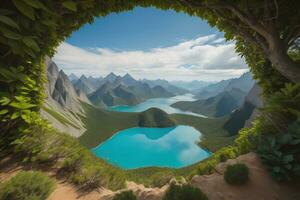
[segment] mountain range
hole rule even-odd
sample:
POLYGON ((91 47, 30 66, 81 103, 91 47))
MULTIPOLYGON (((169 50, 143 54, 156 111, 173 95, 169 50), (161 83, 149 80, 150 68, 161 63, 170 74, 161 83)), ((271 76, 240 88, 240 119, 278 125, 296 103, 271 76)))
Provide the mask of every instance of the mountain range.
MULTIPOLYGON (((136 80, 130 75, 118 76, 112 73, 103 78, 99 77, 100 78, 87 77, 83 75, 79 78, 73 74, 67 76, 64 71, 59 69, 55 63, 50 58, 46 58, 46 71, 48 81, 45 85, 45 92, 47 96, 44 105, 42 106, 41 113, 43 117, 50 121, 53 126, 59 130, 67 133, 75 137, 79 137, 86 132, 86 120, 88 113, 86 113, 85 105, 89 105, 89 111, 97 108, 93 106, 102 107, 117 105, 129 105, 136 104, 149 98, 162 97, 170 97, 176 95, 160 85, 156 85, 151 87, 146 83, 142 81, 136 80)), ((167 114, 158 109, 150 109, 150 110, 137 115, 138 119, 136 123, 147 126, 147 125, 163 127, 165 123, 170 124, 172 123, 168 118, 167 114)), ((113 112, 110 115, 114 117, 121 114, 113 112)), ((104 111, 98 109, 98 113, 106 115, 104 111)))
POLYGON ((220 81, 216 83, 210 84, 200 89, 192 90, 191 92, 195 95, 197 99, 206 99, 210 97, 216 96, 216 95, 225 91, 229 91, 233 88, 237 88, 246 93, 248 93, 254 84, 255 83, 250 72, 246 72, 248 73, 245 73, 241 76, 237 78, 234 78, 220 81))
POLYGON ((197 92, 196 98, 200 99, 196 101, 187 101, 177 102, 171 106, 178 108, 185 111, 190 111, 192 112, 206 115, 210 117, 222 117, 229 114, 242 105, 247 94, 253 86, 254 82, 250 73, 246 73, 241 76, 242 77, 222 81, 207 86, 202 88, 201 90, 197 92))
POLYGON ((188 91, 177 87, 172 85, 167 81, 163 80, 136 80, 128 73, 123 76, 116 75, 112 72, 103 78, 99 77, 100 78, 87 77, 83 74, 80 78, 76 78, 74 74, 70 74, 70 79, 74 80, 72 82, 76 91, 81 91, 85 93, 93 104, 97 106, 129 105, 137 104, 150 98, 172 97, 178 94, 183 94, 188 92, 188 91))
MULTIPOLYGON (((175 86, 170 82, 161 79, 155 80, 136 80, 129 73, 122 76, 111 73, 104 77, 100 77, 96 78, 83 75, 79 78, 75 74, 66 75, 63 70, 59 70, 57 66, 51 59, 47 58, 46 61, 48 82, 45 86, 47 97, 41 113, 47 119, 57 128, 63 132, 67 132, 76 137, 82 135, 86 130, 84 121, 87 115, 83 105, 90 105, 90 110, 95 106, 102 109, 108 106, 119 105, 134 105, 144 101, 150 98, 158 98, 169 97, 190 92, 190 90, 175 86)), ((253 86, 254 82, 250 73, 246 73, 238 78, 221 81, 217 83, 213 83, 206 86, 202 85, 202 89, 193 90, 192 91, 198 93, 198 100, 194 101, 178 102, 171 106, 184 110, 202 114, 212 117, 218 117, 229 116, 228 121, 224 124, 224 128, 231 134, 235 134, 239 129, 250 122, 257 114, 257 108, 260 107, 259 90, 257 85, 253 86), (202 96, 204 93, 209 94, 206 98, 202 96)), ((139 114, 139 122, 141 126, 154 126, 159 127, 168 124, 175 124, 172 120, 168 120, 168 115, 159 109, 151 109, 139 114)), ((99 109, 98 113, 106 114, 99 109)), ((112 117, 119 114, 111 113, 112 117)))
POLYGON ((192 91, 195 90, 199 90, 211 84, 213 83, 211 82, 195 80, 192 80, 194 81, 171 81, 170 83, 175 86, 181 88, 182 88, 186 90, 192 91))

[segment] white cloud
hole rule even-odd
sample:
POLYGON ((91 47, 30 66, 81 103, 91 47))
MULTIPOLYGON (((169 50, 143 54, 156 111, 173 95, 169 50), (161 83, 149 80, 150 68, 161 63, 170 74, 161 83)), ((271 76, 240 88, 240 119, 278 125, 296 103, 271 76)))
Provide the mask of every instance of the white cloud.
POLYGON ((89 49, 85 49, 74 46, 65 42, 58 47, 54 60, 66 73, 74 73, 78 75, 84 74, 94 76, 105 75, 112 71, 118 74, 124 74, 128 72, 137 78, 148 78, 150 79, 163 78, 171 80, 177 79, 184 80, 219 80, 238 76, 248 70, 244 60, 237 55, 234 51, 234 43, 225 43, 223 38, 219 38, 215 35, 207 35, 191 40, 185 41, 173 46, 160 48, 154 48, 148 51, 137 50, 135 51, 121 51, 103 48, 89 49))

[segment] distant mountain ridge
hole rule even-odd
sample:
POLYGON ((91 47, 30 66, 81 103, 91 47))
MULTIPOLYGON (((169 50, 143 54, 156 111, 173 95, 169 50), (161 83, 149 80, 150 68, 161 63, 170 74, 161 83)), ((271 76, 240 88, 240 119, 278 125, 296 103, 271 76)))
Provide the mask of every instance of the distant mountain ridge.
POLYGON ((224 124, 224 128, 232 135, 236 135, 241 128, 251 126, 252 121, 258 116, 259 116, 259 108, 263 107, 263 102, 261 97, 262 89, 257 85, 259 84, 255 84, 251 89, 245 98, 243 103, 241 107, 234 111, 230 116, 226 123, 224 124))
POLYGON ((84 75, 82 75, 75 83, 73 80, 73 84, 76 90, 80 90, 84 92, 84 93, 88 95, 89 94, 96 90, 95 89, 94 85, 90 82, 92 82, 91 78, 90 80, 84 75))
POLYGON ((82 75, 77 81, 73 81, 73 84, 76 90, 79 90, 85 93, 93 104, 97 106, 129 105, 133 105, 141 102, 150 98, 167 97, 171 97, 177 94, 182 94, 187 92, 187 91, 176 87, 170 84, 166 81, 161 80, 159 84, 154 81, 142 80, 142 81, 134 79, 131 75, 127 73, 123 76, 119 76, 111 72, 106 77, 102 78, 103 77, 95 78, 91 77, 87 78, 86 76, 82 75))
POLYGON ((194 80, 192 81, 171 81, 170 83, 175 86, 181 88, 182 88, 186 90, 198 90, 211 84, 212 84, 211 82, 203 81, 194 80))
POLYGON ((254 79, 253 81, 252 76, 249 72, 242 75, 241 77, 227 80, 224 80, 217 83, 211 84, 203 88, 198 92, 196 96, 199 100, 191 102, 178 102, 172 105, 173 107, 178 108, 182 110, 189 111, 205 115, 212 117, 221 117, 229 114, 240 107, 244 101, 244 99, 249 91, 254 85, 254 79))
POLYGON ((237 78, 227 79, 229 80, 223 80, 216 83, 210 84, 208 86, 204 87, 199 90, 194 90, 193 92, 196 96, 197 99, 207 99, 207 98, 215 96, 220 93, 224 91, 229 91, 233 88, 237 88, 246 93, 248 93, 254 84, 255 82, 252 77, 252 75, 250 72, 246 72, 248 73, 245 73, 241 76, 237 78))
POLYGON ((242 104, 243 100, 246 95, 246 93, 237 88, 233 88, 233 89, 229 91, 225 91, 207 99, 202 99, 195 101, 183 101, 172 104, 171 106, 183 110, 205 115, 211 117, 222 117, 231 113, 232 111, 236 109, 242 104))
POLYGON ((176 94, 176 95, 180 95, 185 94, 189 92, 189 90, 176 86, 168 81, 166 80, 161 79, 153 80, 143 79, 142 82, 147 83, 150 87, 161 86, 170 92, 176 94))

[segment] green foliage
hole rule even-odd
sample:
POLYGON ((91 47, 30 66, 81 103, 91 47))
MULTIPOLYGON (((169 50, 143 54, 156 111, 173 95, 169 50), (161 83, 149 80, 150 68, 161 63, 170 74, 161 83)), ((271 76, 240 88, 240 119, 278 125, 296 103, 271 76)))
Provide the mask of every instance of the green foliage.
POLYGON ((262 159, 265 164, 266 164, 272 175, 272 176, 278 180, 289 180, 296 177, 300 177, 300 119, 299 119, 289 126, 288 132, 284 134, 275 135, 271 135, 265 138, 259 147, 258 152, 262 159))
POLYGON ((60 173, 66 177, 72 182, 81 186, 91 188, 102 186, 114 189, 119 189, 125 186, 125 174, 120 170, 93 156, 89 151, 89 150, 81 146, 77 140, 69 135, 60 133, 50 127, 46 121, 39 118, 39 115, 33 114, 29 120, 35 122, 30 127, 24 130, 22 136, 17 139, 13 142, 15 153, 23 156, 23 162, 26 162, 40 164, 54 165, 58 168, 60 173))
POLYGON ((208 200, 207 196, 198 188, 192 187, 192 186, 187 184, 181 185, 179 185, 171 184, 169 188, 163 198, 163 200, 208 200))
POLYGON ((156 187, 161 187, 169 183, 170 181, 174 176, 174 174, 166 172, 161 172, 159 173, 155 173, 153 176, 152 175, 150 180, 152 180, 151 186, 156 187))
POLYGON ((215 170, 215 166, 220 162, 225 162, 226 160, 235 158, 239 155, 238 148, 234 145, 230 146, 228 146, 224 147, 217 151, 209 158, 201 162, 197 167, 197 174, 203 175, 206 174, 210 174, 214 172, 215 170))
POLYGON ((75 128, 76 129, 80 129, 77 125, 65 116, 62 114, 61 114, 53 109, 51 108, 49 108, 45 106, 43 106, 42 109, 52 116, 61 123, 65 125, 69 125, 75 128))
POLYGON ((3 200, 21 200, 46 199, 53 190, 54 188, 54 181, 49 178, 48 176, 43 173, 39 172, 29 171, 27 172, 21 172, 19 173, 8 181, 4 183, 0 187, 0 199, 3 200))
POLYGON ((249 179, 249 171, 248 167, 244 164, 240 163, 236 164, 227 166, 227 168, 224 174, 224 179, 228 184, 237 185, 245 184, 249 179))
POLYGON ((136 198, 132 191, 131 190, 129 191, 124 191, 115 195, 113 199, 114 200, 136 200, 136 198))
MULTIPOLYGON (((104 16, 113 12, 119 12, 133 9, 136 5, 145 7, 154 6, 161 9, 172 9, 205 18, 209 24, 217 27, 224 32, 227 40, 236 39, 236 51, 244 57, 255 77, 263 88, 265 97, 269 98, 276 93, 270 102, 265 118, 271 118, 268 113, 272 113, 272 117, 265 127, 273 121, 273 128, 269 130, 274 133, 274 127, 284 121, 283 126, 287 126, 289 122, 299 116, 299 90, 291 86, 286 87, 286 91, 277 92, 289 81, 278 73, 263 51, 262 42, 251 42, 242 33, 246 32, 252 39, 261 38, 257 37, 258 32, 242 20, 233 12, 223 6, 224 10, 215 9, 208 6, 204 9, 188 5, 183 2, 189 2, 198 4, 209 1, 139 0, 112 0, 108 1, 90 0, 81 1, 75 0, 54 1, 28 0, 2 0, 0 7, 0 104, 0 135, 12 135, 12 138, 17 138, 14 143, 15 151, 23 155, 26 162, 53 163, 61 167, 61 171, 69 176, 72 181, 82 184, 99 184, 119 187, 124 184, 124 176, 120 171, 94 157, 73 139, 50 129, 49 125, 39 118, 39 112, 44 96, 43 87, 45 79, 43 60, 45 56, 50 56, 54 54, 54 49, 74 31, 86 23, 92 23, 95 16, 104 16), (76 169, 73 174, 71 169, 76 169), (287 98, 283 97, 287 93, 287 98)), ((243 130, 242 137, 237 140, 237 145, 225 148, 219 151, 209 159, 199 165, 199 173, 211 173, 218 162, 237 156, 241 152, 245 153, 255 147, 256 143, 251 144, 252 140, 251 132, 260 135, 266 133, 253 130, 243 130)), ((277 10, 279 17, 273 20, 282 39, 292 34, 299 22, 298 16, 299 0, 283 1, 277 10)), ((257 22, 265 22, 264 7, 257 1, 254 8, 247 9, 247 1, 240 1, 233 4, 243 12, 251 12, 249 16, 254 16, 257 22)), ((232 137, 227 140, 214 135, 218 142, 231 143, 232 137)), ((214 1, 214 3, 223 3, 223 1, 214 1)), ((287 127, 278 127, 281 131, 287 127)), ((209 146, 217 146, 210 142, 209 146)))
POLYGON ((239 136, 235 141, 235 143, 237 147, 240 154, 244 154, 256 150, 260 140, 260 134, 261 134, 266 131, 264 130, 266 129, 262 122, 263 121, 260 117, 260 119, 255 120, 250 128, 245 128, 240 130, 239 132, 239 136))
POLYGON ((289 123, 295 120, 300 117, 300 83, 296 84, 290 84, 292 83, 288 84, 285 84, 285 86, 279 90, 275 92, 266 100, 266 104, 264 109, 265 115, 277 129, 282 130, 286 130, 287 127, 289 123))
MULTIPOLYGON (((198 164, 197 167, 196 174, 204 175, 205 174, 210 174, 214 172, 215 172, 215 168, 218 163, 223 162, 224 162, 229 159, 233 159, 242 154, 244 154, 248 153, 257 149, 260 143, 261 137, 262 134, 270 130, 270 127, 268 127, 263 123, 261 122, 264 121, 260 118, 255 121, 254 122, 252 127, 243 129, 240 131, 238 136, 232 145, 224 147, 215 152, 212 156, 198 164)), ((196 172, 192 172, 191 175, 192 175, 196 172)))

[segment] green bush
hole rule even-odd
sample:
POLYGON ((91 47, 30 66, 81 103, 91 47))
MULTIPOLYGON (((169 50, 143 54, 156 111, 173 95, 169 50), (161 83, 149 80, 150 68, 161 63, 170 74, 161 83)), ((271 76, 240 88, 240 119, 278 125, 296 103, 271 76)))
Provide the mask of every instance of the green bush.
POLYGON ((244 164, 240 163, 232 165, 229 165, 227 168, 224 175, 224 180, 229 184, 237 185, 241 184, 245 184, 249 179, 249 171, 248 167, 244 164))
POLYGON ((39 200, 46 199, 53 190, 54 188, 54 181, 52 180, 46 175, 44 173, 31 171, 32 172, 22 172, 18 173, 15 177, 12 178, 7 182, 2 185, 0 189, 0 199, 3 200, 39 200))
POLYGON ((270 171, 272 176, 279 181, 284 180, 289 180, 296 177, 300 177, 300 118, 298 120, 291 124, 288 129, 287 133, 274 136, 269 136, 263 141, 258 150, 258 153, 270 171))
POLYGON ((164 197, 163 196, 163 200, 208 200, 207 196, 198 188, 192 187, 191 185, 187 184, 183 185, 179 185, 171 184, 164 197))
POLYGON ((136 200, 136 197, 131 190, 127 191, 124 191, 115 195, 113 199, 114 200, 136 200))
POLYGON ((80 145, 77 139, 53 129, 49 125, 47 121, 32 116, 32 117, 36 124, 23 131, 23 134, 13 142, 15 153, 22 157, 24 162, 28 163, 53 165, 59 169, 60 175, 62 175, 73 183, 84 187, 93 188, 101 186, 114 190, 123 188, 125 185, 125 172, 109 164, 102 160, 97 158, 89 152, 89 150, 80 145))

